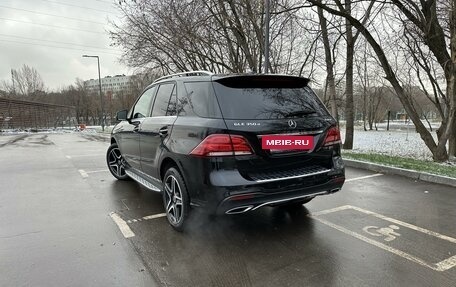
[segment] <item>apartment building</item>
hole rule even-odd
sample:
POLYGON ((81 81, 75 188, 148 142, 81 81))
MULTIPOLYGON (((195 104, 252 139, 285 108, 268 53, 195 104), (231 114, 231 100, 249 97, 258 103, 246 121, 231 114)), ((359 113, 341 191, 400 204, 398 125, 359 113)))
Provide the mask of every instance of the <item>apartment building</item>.
MULTIPOLYGON (((102 90, 103 94, 111 93, 114 95, 120 91, 127 91, 132 89, 130 81, 131 76, 121 75, 116 75, 114 76, 108 76, 101 78, 101 82, 102 90)), ((85 87, 90 91, 98 91, 99 87, 99 79, 91 79, 84 82, 85 87)))

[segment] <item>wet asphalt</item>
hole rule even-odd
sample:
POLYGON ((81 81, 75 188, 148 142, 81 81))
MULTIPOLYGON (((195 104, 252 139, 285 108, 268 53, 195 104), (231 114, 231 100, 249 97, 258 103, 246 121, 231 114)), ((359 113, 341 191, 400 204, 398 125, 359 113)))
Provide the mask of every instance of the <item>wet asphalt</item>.
POLYGON ((192 213, 191 224, 185 233, 174 232, 162 215, 163 211, 161 195, 144 189, 132 181, 118 182, 109 174, 105 162, 105 152, 109 144, 106 136, 87 133, 0 136, 0 286, 456 286, 456 188, 417 181, 397 176, 380 175, 367 171, 347 168, 347 180, 341 192, 331 195, 318 197, 294 212, 268 207, 246 214, 213 218, 196 211, 192 213), (133 236, 126 238, 111 217, 113 212, 127 224, 133 236))

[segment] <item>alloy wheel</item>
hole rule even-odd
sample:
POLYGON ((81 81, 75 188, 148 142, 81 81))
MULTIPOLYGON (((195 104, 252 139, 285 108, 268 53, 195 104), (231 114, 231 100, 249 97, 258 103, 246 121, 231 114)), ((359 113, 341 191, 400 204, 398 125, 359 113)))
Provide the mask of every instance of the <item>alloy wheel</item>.
POLYGON ((117 175, 119 177, 124 177, 126 173, 125 170, 125 162, 123 158, 119 149, 120 148, 112 148, 108 156, 108 161, 109 167, 113 173, 117 175))
POLYGON ((178 224, 182 218, 183 214, 183 207, 182 192, 179 184, 177 180, 173 175, 169 175, 165 180, 164 188, 165 192, 165 204, 166 212, 172 224, 178 224))

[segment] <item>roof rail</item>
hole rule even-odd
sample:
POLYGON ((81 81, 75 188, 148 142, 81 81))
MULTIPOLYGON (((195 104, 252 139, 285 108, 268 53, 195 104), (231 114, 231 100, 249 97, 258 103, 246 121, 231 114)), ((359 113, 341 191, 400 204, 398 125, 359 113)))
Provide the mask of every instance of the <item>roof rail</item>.
POLYGON ((155 82, 166 79, 171 78, 177 77, 194 76, 202 76, 206 75, 208 76, 213 75, 213 73, 208 71, 200 70, 196 70, 198 71, 190 71, 172 74, 165 76, 159 78, 153 81, 155 82))

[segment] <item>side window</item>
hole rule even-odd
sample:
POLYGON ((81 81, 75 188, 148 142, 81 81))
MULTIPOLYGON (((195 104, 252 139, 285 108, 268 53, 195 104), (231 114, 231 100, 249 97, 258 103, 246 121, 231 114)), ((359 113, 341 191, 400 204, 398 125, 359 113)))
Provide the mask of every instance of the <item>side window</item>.
POLYGON ((167 83, 159 86, 156 98, 154 104, 152 112, 152 117, 163 116, 171 116, 176 115, 176 87, 174 83, 167 83))
POLYGON ((192 116, 196 114, 197 116, 209 118, 220 118, 221 116, 219 107, 215 97, 213 88, 211 82, 185 82, 186 95, 183 95, 183 97, 179 98, 179 115, 188 116, 192 116))
POLYGON ((137 118, 141 118, 145 117, 149 115, 150 108, 156 89, 156 87, 152 87, 144 92, 140 97, 133 108, 132 117, 133 119, 137 118))

